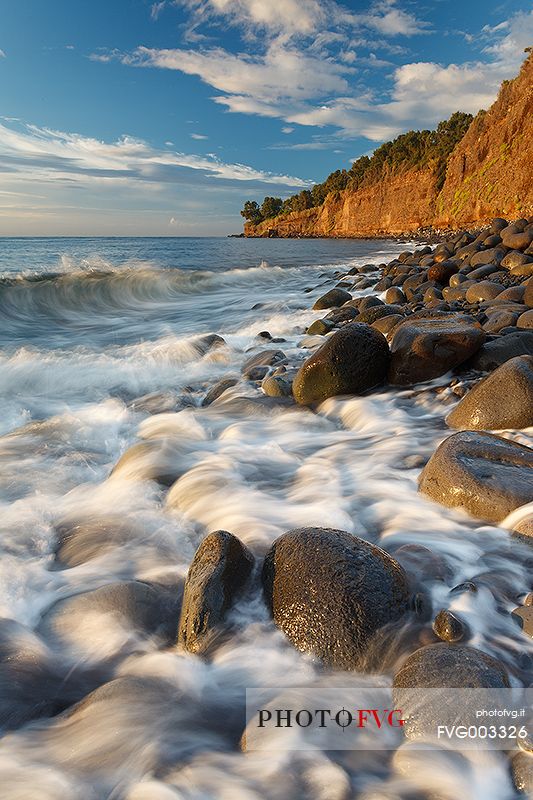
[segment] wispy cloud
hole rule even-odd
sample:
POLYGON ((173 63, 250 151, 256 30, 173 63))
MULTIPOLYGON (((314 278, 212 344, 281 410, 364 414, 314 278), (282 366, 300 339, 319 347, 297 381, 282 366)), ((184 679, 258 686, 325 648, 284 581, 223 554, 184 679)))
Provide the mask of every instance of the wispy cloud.
POLYGON ((201 141, 203 140, 207 140, 209 137, 205 135, 196 133, 191 133, 190 136, 192 139, 201 141))
POLYGON ((0 49, 0 58, 5 58, 7 57, 5 51, 2 49, 0 49))
POLYGON ((151 9, 150 15, 153 20, 157 20, 167 4, 166 0, 161 0, 161 2, 156 2, 152 4, 151 9))
POLYGON ((297 187, 306 186, 307 182, 299 178, 256 170, 247 165, 226 163, 213 156, 200 156, 165 150, 159 150, 136 138, 125 136, 114 142, 108 143, 78 134, 52 130, 31 125, 0 124, 0 173, 11 174, 16 173, 20 179, 35 183, 48 183, 84 186, 119 184, 151 184, 156 188, 171 184, 183 184, 206 185, 221 182, 226 184, 246 182, 257 184, 297 187))

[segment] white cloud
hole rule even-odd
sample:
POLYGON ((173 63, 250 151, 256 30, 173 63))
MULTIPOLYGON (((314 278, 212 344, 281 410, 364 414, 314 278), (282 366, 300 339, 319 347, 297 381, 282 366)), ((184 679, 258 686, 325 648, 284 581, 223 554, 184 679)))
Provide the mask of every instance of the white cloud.
POLYGON ((108 143, 74 133, 67 133, 29 125, 16 126, 0 123, 0 175, 3 171, 8 177, 16 174, 20 180, 32 183, 48 183, 84 186, 119 184, 150 184, 157 188, 174 184, 201 184, 208 185, 219 182, 249 182, 299 187, 307 185, 302 179, 256 170, 246 165, 225 163, 213 156, 200 156, 153 148, 142 140, 125 136, 114 142, 108 143))
POLYGON ((253 56, 245 54, 233 54, 221 48, 198 51, 182 49, 154 49, 139 47, 133 53, 122 58, 124 63, 136 66, 149 66, 176 70, 200 77, 204 82, 217 89, 228 94, 227 98, 218 98, 217 102, 226 102, 231 109, 232 95, 258 99, 262 103, 276 102, 284 98, 291 101, 311 98, 323 93, 337 93, 348 89, 348 84, 344 76, 351 68, 300 51, 274 40, 263 56, 253 56))
POLYGON ((326 18, 326 6, 336 5, 315 0, 249 0, 177 0, 177 5, 183 5, 194 11, 198 21, 216 15, 223 15, 233 23, 241 25, 252 25, 280 32, 285 32, 291 34, 312 34, 326 18))
POLYGON ((208 136, 196 133, 191 133, 190 136, 192 139, 197 140, 207 140, 208 138, 208 136))
POLYGON ((0 58, 5 58, 7 57, 5 51, 1 49, 0 50, 0 58))
POLYGON ((366 13, 353 13, 343 5, 332 0, 175 0, 176 5, 184 6, 193 12, 196 25, 217 16, 223 16, 234 24, 251 28, 265 29, 271 33, 289 36, 309 36, 319 32, 323 36, 322 28, 331 27, 365 29, 374 30, 386 36, 410 36, 426 32, 428 24, 418 20, 414 15, 397 8, 395 0, 382 0, 374 3, 366 13))
POLYGON ((282 129, 282 133, 286 134, 286 135, 290 134, 294 132, 294 128, 289 126, 284 126, 282 129))

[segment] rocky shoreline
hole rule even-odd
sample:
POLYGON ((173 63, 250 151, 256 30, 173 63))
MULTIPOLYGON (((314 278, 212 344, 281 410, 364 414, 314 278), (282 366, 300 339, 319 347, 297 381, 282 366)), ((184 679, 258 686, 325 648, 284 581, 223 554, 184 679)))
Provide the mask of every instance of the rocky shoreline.
MULTIPOLYGON (((275 339, 266 331, 260 334, 270 346, 247 360, 242 369, 243 377, 261 387, 263 394, 278 401, 312 407, 330 397, 365 394, 384 384, 401 387, 431 381, 451 372, 450 387, 461 399, 445 420, 452 431, 421 470, 418 490, 442 505, 462 509, 478 519, 502 525, 519 508, 531 504, 512 526, 516 536, 533 537, 533 449, 495 431, 533 427, 533 218, 513 222, 495 218, 487 229, 477 233, 461 231, 435 245, 404 252, 388 264, 361 266, 335 275, 335 284, 313 304, 318 316, 299 345, 308 354, 303 363, 291 364, 275 339), (354 300, 351 290, 372 290, 354 300)), ((260 566, 264 596, 275 622, 297 648, 338 669, 364 669, 369 642, 383 629, 392 629, 409 615, 428 618, 423 586, 413 587, 402 564, 388 553, 343 531, 314 528, 289 531, 276 540, 260 566)), ((179 640, 191 652, 205 652, 210 640, 218 636, 233 602, 250 579, 254 557, 237 538, 219 530, 201 544, 190 570, 186 585, 181 627, 189 632, 179 640)), ((506 687, 512 679, 501 663, 466 643, 469 631, 457 616, 444 608, 433 614, 434 641, 416 650, 395 674, 395 687, 506 687)), ((533 753, 528 760, 521 752, 514 761, 516 786, 529 791, 533 785, 533 753)), ((531 594, 512 613, 526 635, 533 636, 531 594)), ((210 404, 232 385, 224 381, 209 391, 204 402, 210 404)), ((407 545, 403 554, 407 564, 417 548, 407 545)), ((477 591, 474 584, 464 590, 477 591)))
MULTIPOLYGON (((379 673, 397 690, 449 687, 502 689, 530 685, 532 672, 533 594, 516 590, 516 574, 489 561, 463 576, 428 539, 378 539, 382 547, 365 539, 365 525, 353 525, 359 536, 313 510, 304 525, 286 524, 285 515, 265 544, 244 536, 238 520, 249 511, 237 498, 226 527, 235 522, 236 535, 191 514, 197 528, 186 580, 172 572, 174 555, 164 556, 169 572, 118 573, 111 582, 61 598, 46 608, 32 635, 10 620, 0 621, 3 660, 0 677, 11 689, 3 707, 5 729, 14 729, 40 717, 50 717, 58 729, 74 727, 90 738, 103 709, 120 717, 134 711, 139 738, 153 736, 145 724, 144 695, 165 721, 164 739, 179 727, 174 717, 181 708, 168 672, 149 677, 118 668, 122 651, 138 654, 148 645, 179 660, 171 670, 200 672, 239 647, 239 610, 252 608, 265 627, 250 646, 259 651, 268 625, 294 655, 301 651, 326 676, 337 670, 341 681, 350 675, 379 673), (129 634, 99 654, 98 669, 90 662, 68 670, 60 648, 94 635, 96 622, 105 618, 120 621, 129 634), (490 649, 476 633, 476 616, 462 613, 472 598, 491 595, 484 609, 516 631, 516 637, 494 624, 500 648, 490 649)), ((231 495, 233 472, 228 479, 222 459, 214 460, 216 475, 210 482, 199 469, 200 494, 186 478, 215 437, 215 426, 235 413, 223 435, 232 444, 232 427, 251 424, 252 417, 289 411, 291 423, 313 436, 312 423, 326 421, 315 411, 333 398, 370 399, 385 387, 394 395, 425 393, 443 399, 438 441, 429 458, 414 449, 403 455, 407 469, 417 471, 419 494, 440 513, 454 508, 486 527, 469 533, 490 539, 490 525, 505 528, 530 573, 533 559, 523 555, 533 541, 533 393, 533 220, 496 220, 481 233, 459 232, 433 246, 426 244, 382 264, 365 264, 343 271, 322 273, 301 290, 301 319, 308 319, 308 295, 313 293, 316 319, 296 328, 295 346, 266 330, 258 331, 249 350, 237 349, 241 374, 225 372, 221 380, 185 391, 178 407, 175 396, 156 392, 130 401, 153 432, 123 452, 106 481, 112 494, 123 482, 159 486, 162 513, 187 512, 194 502, 216 506, 219 491, 231 495), (208 416, 205 433, 188 412, 208 416), (197 437, 188 450, 187 425, 197 437)), ((136 537, 129 520, 76 516, 54 524, 50 570, 83 570, 110 547, 121 553, 136 537)), ((219 734, 209 714, 202 717, 196 695, 185 708, 184 740, 196 724, 208 737, 204 751, 246 749, 246 733, 237 699, 228 730, 219 734)), ((509 753, 516 789, 527 792, 533 789, 533 745, 529 738, 509 753)), ((223 335, 203 334, 193 340, 197 358, 216 357, 228 347, 223 335)), ((223 693, 216 681, 209 693, 209 710, 223 708, 223 693)), ((257 447, 282 447, 271 432, 255 442, 257 447)), ((334 447, 350 434, 341 424, 329 443, 334 447)), ((243 483, 248 480, 257 463, 243 461, 243 483)), ((123 751, 130 756, 128 726, 123 751)), ((310 469, 329 469, 326 459, 310 469)), ((343 458, 358 458, 357 447, 343 458)), ((233 687, 231 667, 225 687, 233 687)), ((408 748, 411 735, 409 726, 404 733, 408 748)), ((347 462, 336 465, 342 474, 347 462)))

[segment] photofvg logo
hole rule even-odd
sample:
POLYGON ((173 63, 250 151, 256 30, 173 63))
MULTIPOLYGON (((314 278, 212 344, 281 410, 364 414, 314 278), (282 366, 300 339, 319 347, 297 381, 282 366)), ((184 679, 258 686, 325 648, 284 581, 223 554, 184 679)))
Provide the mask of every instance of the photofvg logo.
POLYGON ((351 690, 319 688, 315 689, 292 688, 275 690, 271 689, 255 689, 247 691, 247 713, 246 748, 274 750, 285 749, 305 750, 324 749, 393 749, 401 743, 404 720, 402 707, 394 705, 390 689, 372 689, 351 690))
POLYGON ((395 749, 405 740, 424 742, 425 746, 439 748, 443 746, 459 749, 512 749, 530 737, 528 720, 533 719, 533 692, 529 689, 398 689, 375 687, 350 689, 314 687, 309 688, 247 689, 247 720, 245 744, 247 750, 382 750, 395 749))
POLYGON ((314 724, 320 728, 324 728, 334 725, 344 731, 347 727, 354 726, 360 729, 373 726, 379 730, 386 727, 393 728, 403 727, 404 723, 401 709, 384 709, 378 708, 349 710, 343 706, 340 710, 322 708, 318 709, 272 709, 266 708, 258 710, 258 728, 265 728, 270 725, 276 728, 290 728, 294 726, 301 728, 307 728, 314 724))

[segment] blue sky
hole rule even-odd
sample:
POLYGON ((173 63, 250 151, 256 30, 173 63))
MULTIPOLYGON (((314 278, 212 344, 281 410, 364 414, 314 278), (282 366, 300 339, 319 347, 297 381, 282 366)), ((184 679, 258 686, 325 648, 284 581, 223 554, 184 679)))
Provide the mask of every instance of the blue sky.
POLYGON ((517 0, 489 3, 483 0, 377 0, 370 2, 323 0, 170 0, 154 3, 141 0, 22 0, 18 3, 3 1, 0 19, 0 235, 218 235, 241 230, 239 211, 245 199, 261 199, 266 194, 285 196, 299 190, 405 130, 430 127, 456 110, 475 112, 494 101, 500 81, 515 76, 524 57, 523 48, 533 44, 533 14, 530 3, 517 0))

